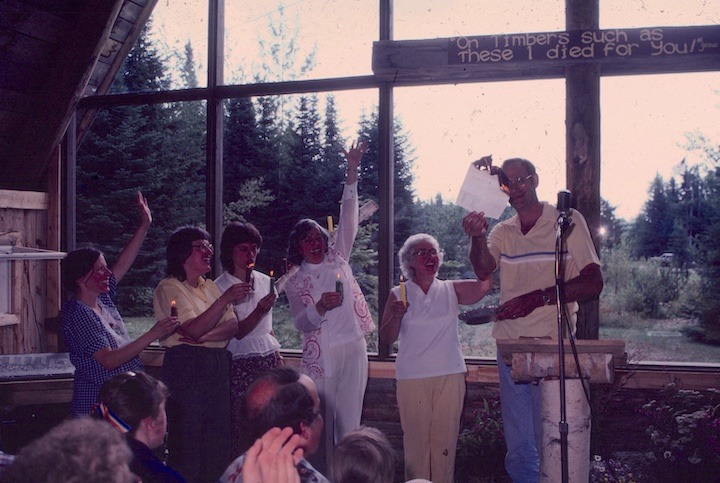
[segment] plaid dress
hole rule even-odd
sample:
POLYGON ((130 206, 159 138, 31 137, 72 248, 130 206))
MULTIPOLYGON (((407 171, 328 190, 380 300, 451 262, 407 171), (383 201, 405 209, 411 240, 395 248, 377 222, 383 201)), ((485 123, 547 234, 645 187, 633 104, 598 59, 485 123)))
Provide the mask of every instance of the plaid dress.
POLYGON ((143 365, 137 356, 113 370, 106 370, 93 356, 94 352, 106 348, 116 349, 131 342, 124 323, 112 299, 116 292, 117 283, 113 274, 110 279, 110 293, 99 295, 98 302, 103 314, 102 319, 87 305, 73 297, 64 303, 61 310, 62 334, 67 345, 71 361, 75 368, 72 407, 72 417, 87 416, 96 402, 99 389, 106 380, 116 375, 130 371, 143 371, 143 365))

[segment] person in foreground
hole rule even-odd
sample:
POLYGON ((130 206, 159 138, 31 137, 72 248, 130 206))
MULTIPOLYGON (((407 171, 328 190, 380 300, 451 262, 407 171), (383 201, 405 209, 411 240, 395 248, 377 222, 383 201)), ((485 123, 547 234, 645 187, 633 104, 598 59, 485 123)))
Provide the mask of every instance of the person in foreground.
POLYGON ((357 181, 359 164, 367 146, 365 142, 360 141, 344 153, 347 163, 347 169, 338 226, 331 244, 329 233, 314 220, 304 219, 297 223, 290 234, 288 248, 288 261, 299 268, 287 281, 284 287, 296 327, 303 335, 302 370, 316 382, 324 403, 324 413, 327 426, 322 454, 326 459, 318 458, 319 465, 328 465, 332 458, 332 449, 342 436, 360 425, 363 401, 368 375, 368 364, 365 338, 375 327, 364 296, 348 262, 358 230, 358 202, 357 181))
POLYGON ((203 339, 213 328, 227 326, 229 334, 248 329, 242 321, 238 321, 232 310, 232 303, 245 297, 249 291, 248 284, 234 284, 222 294, 212 280, 206 280, 204 275, 210 271, 213 252, 209 234, 197 226, 184 226, 174 231, 168 239, 166 250, 167 262, 167 276, 156 287, 153 303, 156 319, 162 319, 176 310, 180 325, 175 333, 160 342, 166 347, 161 378, 171 391, 167 406, 168 424, 168 463, 191 482, 216 481, 231 459, 229 446, 230 436, 230 355, 226 348, 230 335, 211 340, 203 339))
POLYGON ((372 427, 361 426, 345 435, 335 449, 332 465, 332 473, 333 483, 356 483, 361 482, 384 483, 394 483, 394 455, 392 447, 387 439, 381 431, 372 427))
MULTIPOLYGON (((249 334, 245 331, 226 334, 220 338, 230 338, 227 348, 232 355, 230 387, 231 391, 231 413, 233 458, 240 455, 239 444, 241 434, 240 421, 240 403, 242 395, 253 381, 264 371, 281 365, 280 345, 273 333, 271 308, 277 296, 271 285, 270 277, 253 269, 262 243, 262 235, 252 223, 230 222, 224 229, 221 240, 220 258, 224 271, 214 282, 222 292, 236 284, 247 284, 249 291, 247 296, 234 302, 233 309, 237 319, 251 321, 256 324, 249 334)), ((233 327, 228 325, 214 329, 205 338, 211 338, 215 333, 233 327)))
MULTIPOLYGON (((244 446, 249 450, 232 462, 220 479, 221 483, 251 483, 274 480, 246 479, 245 460, 250 457, 252 471, 257 471, 257 454, 272 445, 276 448, 282 447, 284 455, 294 454, 296 447, 303 451, 294 455, 296 468, 300 481, 304 483, 323 483, 329 481, 306 461, 304 456, 310 456, 318 450, 323 429, 323 419, 320 409, 320 401, 315 383, 308 376, 288 367, 277 367, 264 373, 255 380, 245 393, 243 408, 243 427, 246 432, 244 446), (277 436, 267 435, 268 431, 277 432, 277 428, 291 428, 291 432, 285 429, 277 436), (283 447, 281 441, 286 441, 292 431, 293 437, 283 447)), ((269 451, 268 458, 272 457, 272 451, 269 451)), ((286 476, 289 472, 283 471, 286 476)))
POLYGON ((134 455, 129 468, 145 483, 184 483, 185 479, 154 455, 153 451, 162 447, 167 427, 165 405, 168 394, 167 387, 160 381, 142 372, 135 373, 131 372, 115 376, 104 383, 99 392, 96 416, 106 421, 126 436, 128 444, 134 455))
POLYGON ((443 256, 436 238, 422 232, 408 238, 398 252, 400 267, 405 277, 405 301, 399 286, 392 289, 385 307, 380 332, 382 339, 390 342, 399 341, 396 363, 397 397, 403 434, 406 479, 425 478, 437 483, 452 483, 454 475, 455 454, 466 387, 465 378, 466 368, 458 337, 459 304, 467 305, 478 302, 491 288, 491 280, 441 280, 436 278, 443 256))
POLYGON ((151 213, 145 198, 138 191, 137 204, 141 219, 140 225, 121 253, 116 263, 109 269, 103 253, 93 248, 83 248, 70 252, 61 263, 63 287, 71 296, 61 308, 62 334, 67 345, 71 361, 75 368, 72 405, 72 417, 88 416, 97 399, 98 392, 102 384, 112 376, 129 371, 142 371, 143 366, 138 356, 140 352, 157 339, 171 334, 178 326, 177 317, 163 317, 150 329, 134 341, 129 336, 124 322, 112 300, 116 292, 116 288, 134 262, 152 221, 151 213))
MULTIPOLYGON (((510 197, 509 202, 518 214, 507 220, 499 223, 487 234, 487 221, 483 213, 470 213, 463 220, 463 228, 471 240, 470 258, 477 276, 481 280, 489 279, 496 268, 500 268, 500 307, 493 328, 493 336, 497 339, 511 339, 523 337, 558 337, 555 285, 555 243, 557 228, 558 210, 549 204, 538 200, 536 191, 539 181, 534 164, 522 158, 511 158, 502 163, 501 180, 510 197)), ((540 418, 540 390, 538 385, 515 383, 510 376, 510 367, 504 363, 498 354, 498 365, 503 426, 508 450, 505 462, 506 468, 514 482, 538 482, 541 452, 542 430, 540 418)), ((603 282, 599 259, 585 219, 579 212, 571 210, 572 227, 567 238, 565 259, 564 290, 567 311, 574 332, 578 307, 577 302, 597 298, 602 290, 603 282)))
POLYGON ((131 471, 129 467, 132 455, 122 435, 104 422, 87 416, 64 421, 44 435, 21 449, 13 463, 2 472, 2 481, 6 483, 55 482, 86 483, 135 483, 139 480, 131 471))

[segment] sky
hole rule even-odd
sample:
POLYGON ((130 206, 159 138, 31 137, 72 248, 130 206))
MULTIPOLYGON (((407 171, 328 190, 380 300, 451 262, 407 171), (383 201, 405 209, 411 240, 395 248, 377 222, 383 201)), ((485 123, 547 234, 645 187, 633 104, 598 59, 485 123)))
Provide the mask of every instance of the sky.
MULTIPOLYGON (((438 194, 454 202, 469 163, 490 153, 497 163, 508 157, 522 156, 536 163, 540 176, 539 198, 555 203, 557 191, 565 188, 565 105, 564 80, 553 80, 397 88, 395 92, 395 113, 415 150, 415 193, 420 200, 430 200, 438 194)), ((640 213, 651 182, 659 174, 667 181, 684 157, 690 165, 703 161, 698 153, 685 150, 686 133, 699 132, 720 143, 720 73, 614 77, 601 79, 601 195, 616 208, 616 215, 629 221, 640 213)), ((563 0, 395 0, 395 40, 526 32, 544 32, 564 30, 563 0)), ((315 47, 318 61, 310 77, 316 78, 371 74, 372 41, 377 37, 377 2, 368 0, 287 0, 283 2, 286 22, 299 28, 298 46, 305 54, 315 47)), ((699 0, 600 0, 601 29, 675 25, 711 25, 720 23, 720 2, 699 0)), ((277 14, 277 2, 270 0, 226 0, 227 35, 225 42, 227 60, 226 82, 242 81, 259 69, 258 32, 268 32, 267 21, 277 14)), ((191 38, 201 72, 205 65, 207 19, 206 0, 160 0, 156 8, 155 29, 164 36, 169 47, 177 49, 191 38)), ((334 94, 347 139, 352 139, 360 115, 370 112, 377 103, 377 92, 373 91, 334 94)))

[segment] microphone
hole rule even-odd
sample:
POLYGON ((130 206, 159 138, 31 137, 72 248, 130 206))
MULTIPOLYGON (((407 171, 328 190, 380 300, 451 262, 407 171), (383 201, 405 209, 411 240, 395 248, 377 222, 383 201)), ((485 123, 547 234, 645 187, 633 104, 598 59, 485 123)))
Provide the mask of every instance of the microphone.
POLYGON ((562 214, 560 215, 565 215, 569 211, 571 207, 571 198, 572 196, 570 190, 565 189, 558 192, 557 205, 557 210, 562 214))
POLYGON ((571 201, 571 191, 565 189, 558 192, 557 209, 559 213, 558 220, 558 226, 562 229, 567 230, 567 235, 569 232, 572 227, 572 221, 569 214, 571 201))

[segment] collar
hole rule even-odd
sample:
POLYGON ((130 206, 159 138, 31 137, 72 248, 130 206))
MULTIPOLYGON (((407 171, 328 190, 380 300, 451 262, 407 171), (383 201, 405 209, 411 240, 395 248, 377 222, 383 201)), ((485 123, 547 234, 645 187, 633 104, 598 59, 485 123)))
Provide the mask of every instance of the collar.
MULTIPOLYGON (((535 226, 542 225, 548 223, 555 224, 557 220, 557 210, 551 205, 548 202, 542 201, 540 203, 542 206, 542 212, 535 224, 535 226)), ((510 223, 518 233, 522 233, 520 219, 518 214, 515 214, 509 221, 510 223)))

